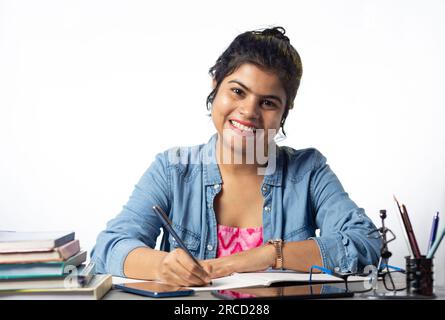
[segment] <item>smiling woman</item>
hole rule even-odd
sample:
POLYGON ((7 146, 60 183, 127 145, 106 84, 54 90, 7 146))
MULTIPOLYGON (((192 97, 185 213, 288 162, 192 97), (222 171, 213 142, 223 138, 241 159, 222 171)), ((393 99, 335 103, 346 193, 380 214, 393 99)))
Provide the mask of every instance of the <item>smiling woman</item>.
POLYGON ((265 149, 261 155, 268 155, 268 146, 280 127, 284 122, 283 117, 287 106, 282 102, 286 100, 286 95, 280 80, 275 73, 251 63, 244 63, 228 76, 218 85, 214 82, 214 87, 219 86, 218 93, 213 100, 211 109, 213 121, 218 134, 223 140, 218 143, 218 157, 222 162, 232 164, 235 160, 231 155, 242 153, 241 159, 236 164, 246 163, 248 155, 252 160, 258 160, 259 151, 255 147, 260 145, 265 149), (249 137, 251 138, 251 149, 247 145, 249 137), (224 152, 230 156, 224 158, 220 153, 224 154, 224 152), (260 139, 261 143, 255 140, 260 139), (236 150, 236 146, 241 147, 236 150))
POLYGON ((312 265, 322 265, 326 268, 354 272, 378 262, 381 240, 365 236, 376 227, 363 211, 352 201, 320 152, 315 149, 296 150, 290 147, 278 147, 273 140, 280 129, 284 132, 284 124, 296 96, 302 74, 302 63, 281 26, 258 31, 248 31, 236 37, 210 70, 213 89, 207 100, 216 132, 206 144, 192 147, 170 149, 158 154, 155 160, 141 178, 121 213, 107 224, 107 228, 98 235, 96 246, 92 252, 92 260, 96 262, 98 272, 143 279, 155 279, 172 284, 186 286, 207 284, 211 279, 237 272, 261 271, 269 268, 308 271, 312 265), (198 258, 202 268, 182 249, 171 235, 164 233, 160 250, 154 248, 162 225, 151 208, 156 205, 167 212, 174 228, 191 254, 198 258), (320 236, 314 234, 319 228, 320 236))

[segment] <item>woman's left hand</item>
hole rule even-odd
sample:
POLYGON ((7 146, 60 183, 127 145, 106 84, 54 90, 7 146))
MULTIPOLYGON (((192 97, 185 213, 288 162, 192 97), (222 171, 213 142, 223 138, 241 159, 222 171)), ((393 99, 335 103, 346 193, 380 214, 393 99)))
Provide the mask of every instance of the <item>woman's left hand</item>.
POLYGON ((252 249, 236 253, 232 255, 219 258, 199 261, 201 264, 209 274, 211 278, 217 278, 227 276, 237 272, 250 272, 263 271, 274 265, 275 261, 275 250, 273 246, 268 244, 252 249))

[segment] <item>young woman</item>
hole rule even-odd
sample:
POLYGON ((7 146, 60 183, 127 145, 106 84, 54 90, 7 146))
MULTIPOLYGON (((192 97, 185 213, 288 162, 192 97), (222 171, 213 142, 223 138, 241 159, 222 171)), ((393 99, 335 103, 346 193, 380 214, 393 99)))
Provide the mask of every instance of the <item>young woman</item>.
POLYGON ((210 70, 214 87, 207 102, 216 131, 207 144, 191 147, 170 149, 157 155, 155 160, 141 178, 121 213, 107 224, 107 228, 99 234, 92 256, 98 272, 127 277, 156 280, 183 286, 204 285, 214 278, 228 275, 234 272, 260 271, 270 268, 308 271, 313 264, 341 271, 357 271, 368 265, 377 265, 381 241, 367 236, 375 227, 364 211, 351 200, 326 162, 326 158, 316 149, 295 150, 289 147, 278 147, 273 140, 280 129, 284 132, 284 124, 297 92, 302 74, 300 57, 281 27, 258 31, 245 32, 236 37, 210 70), (201 268, 179 246, 171 235, 164 233, 160 250, 154 249, 162 224, 151 208, 157 204, 168 214, 174 228, 192 254, 200 260, 201 268), (317 228, 321 234, 316 237, 317 228))

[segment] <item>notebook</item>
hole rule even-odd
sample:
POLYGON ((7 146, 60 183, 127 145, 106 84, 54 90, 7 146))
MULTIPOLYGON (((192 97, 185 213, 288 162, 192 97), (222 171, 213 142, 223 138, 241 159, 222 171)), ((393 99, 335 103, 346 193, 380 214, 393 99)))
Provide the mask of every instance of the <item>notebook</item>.
POLYGON ((75 236, 74 232, 61 231, 39 232, 6 231, 0 231, 0 253, 26 252, 43 251, 50 251, 67 243, 74 240, 75 236))
POLYGON ((18 264, 0 264, 0 279, 11 279, 28 278, 45 277, 60 276, 65 274, 71 271, 75 267, 81 264, 86 261, 87 255, 87 251, 80 251, 79 253, 69 258, 68 260, 60 262, 44 262, 40 263, 18 264))
MULTIPOLYGON (((196 291, 223 290, 236 288, 259 287, 267 287, 275 283, 283 282, 308 283, 309 281, 309 273, 302 273, 290 271, 267 271, 265 272, 239 273, 235 273, 229 276, 215 279, 212 280, 212 285, 201 287, 190 287, 196 291)), ((312 274, 312 282, 317 283, 339 282, 343 282, 343 280, 337 277, 332 276, 328 274, 312 274)), ((364 281, 368 279, 367 277, 355 276, 349 276, 348 282, 364 281)))
POLYGON ((93 277, 91 281, 87 286, 78 288, 65 288, 43 289, 30 289, 0 292, 0 300, 78 300, 99 300, 112 288, 112 276, 107 274, 98 274, 93 277))
POLYGON ((80 251, 80 245, 79 240, 75 240, 54 249, 55 250, 44 252, 24 252, 4 253, 0 253, 0 264, 7 264, 30 263, 42 262, 57 261, 63 261, 69 258, 80 251))
MULTIPOLYGON (((223 290, 239 288, 260 287, 267 287, 275 283, 286 283, 291 282, 297 284, 309 283, 309 273, 303 273, 286 270, 281 271, 271 271, 259 272, 239 273, 235 273, 229 276, 220 278, 212 279, 212 285, 210 285, 199 287, 189 287, 196 291, 202 291, 223 290)), ((343 280, 337 277, 332 276, 328 274, 318 273, 314 273, 312 276, 312 282, 317 283, 344 282, 343 280)), ((118 277, 114 276, 113 279, 113 284, 117 284, 141 282, 146 281, 144 280, 118 277)), ((357 282, 369 280, 369 277, 355 276, 348 277, 348 282, 357 282)))

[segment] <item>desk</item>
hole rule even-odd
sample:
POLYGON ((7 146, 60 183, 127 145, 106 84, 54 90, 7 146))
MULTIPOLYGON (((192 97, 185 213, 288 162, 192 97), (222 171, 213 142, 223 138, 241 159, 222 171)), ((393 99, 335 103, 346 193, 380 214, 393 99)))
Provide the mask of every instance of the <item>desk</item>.
MULTIPOLYGON (((196 292, 194 295, 185 297, 160 298, 154 298, 146 297, 121 291, 117 289, 111 289, 103 298, 103 300, 217 300, 224 301, 215 297, 208 291, 204 291, 196 292)), ((374 292, 370 292, 362 293, 357 293, 351 298, 337 298, 334 300, 371 300, 366 296, 372 296, 374 292)), ((445 300, 445 287, 435 287, 435 291, 436 299, 445 300)), ((378 287, 377 293, 382 293, 387 292, 384 288, 382 283, 380 281, 378 287)), ((343 283, 333 283, 329 285, 345 288, 343 283)), ((354 284, 350 285, 350 290, 354 291, 354 284)))

